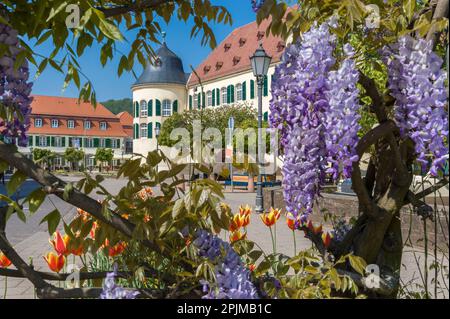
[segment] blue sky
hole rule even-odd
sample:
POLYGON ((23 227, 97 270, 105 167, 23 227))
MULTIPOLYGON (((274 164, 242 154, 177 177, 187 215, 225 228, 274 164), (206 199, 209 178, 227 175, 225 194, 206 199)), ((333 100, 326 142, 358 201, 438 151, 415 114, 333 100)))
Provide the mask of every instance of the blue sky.
MULTIPOLYGON (((103 68, 99 61, 100 46, 93 45, 92 47, 85 50, 83 57, 79 60, 82 70, 92 81, 97 94, 97 101, 103 101, 111 99, 132 98, 130 87, 136 80, 131 72, 122 74, 120 78, 116 75, 120 54, 103 68)), ((202 47, 200 43, 201 36, 191 39, 190 34, 192 23, 185 23, 173 18, 168 25, 162 24, 167 34, 166 40, 169 47, 183 59, 185 72, 190 72, 190 65, 197 66, 211 52, 210 46, 202 47)), ((220 24, 211 26, 216 36, 218 44, 235 28, 256 20, 249 0, 223 0, 213 2, 227 7, 233 17, 233 26, 220 24)), ((34 81, 33 94, 72 97, 78 97, 78 89, 72 84, 62 92, 62 85, 65 77, 51 68, 47 67, 45 71, 34 81)), ((51 41, 46 42, 35 48, 37 52, 48 56, 52 50, 51 41)), ((121 43, 118 47, 123 52, 129 53, 128 43, 121 43)), ((134 70, 137 76, 141 74, 142 68, 136 60, 134 70)), ((32 68, 30 78, 34 79, 36 69, 32 68)), ((159 45, 155 44, 154 49, 159 45)), ((130 39, 134 38, 130 34, 130 39)))

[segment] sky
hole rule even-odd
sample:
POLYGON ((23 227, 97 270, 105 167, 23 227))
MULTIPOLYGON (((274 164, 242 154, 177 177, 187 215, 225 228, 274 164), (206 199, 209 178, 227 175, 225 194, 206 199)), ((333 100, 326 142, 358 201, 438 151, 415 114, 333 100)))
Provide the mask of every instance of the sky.
MULTIPOLYGON (((132 98, 132 93, 130 87, 136 80, 132 72, 124 72, 120 78, 116 75, 120 57, 120 53, 103 68, 99 62, 100 46, 93 44, 92 48, 87 48, 79 61, 82 71, 92 82, 97 95, 97 100, 101 102, 112 99, 132 98)), ((167 34, 166 39, 168 47, 182 58, 185 72, 190 72, 190 64, 194 68, 202 62, 211 51, 209 45, 202 47, 200 43, 201 35, 196 38, 190 39, 190 33, 193 23, 179 21, 174 16, 169 24, 161 23, 162 27, 167 34)), ((225 5, 231 14, 233 21, 233 25, 215 24, 210 25, 214 31, 218 45, 233 29, 255 21, 255 14, 252 10, 250 0, 212 0, 213 4, 225 5)), ((45 95, 71 97, 78 97, 79 89, 73 84, 69 85, 63 92, 62 87, 64 80, 64 76, 48 66, 39 77, 35 79, 36 68, 32 65, 30 79, 34 80, 32 93, 36 95, 45 95)), ((36 52, 48 56, 53 48, 51 40, 46 42, 35 48, 36 52)), ((117 46, 123 52, 129 53, 129 43, 123 42, 117 46)), ((138 77, 142 72, 142 66, 135 60, 134 72, 138 77)), ((129 34, 130 39, 134 39, 133 34, 129 34)), ((153 49, 157 49, 159 45, 155 44, 153 49)), ((123 35, 127 38, 127 32, 123 35)))

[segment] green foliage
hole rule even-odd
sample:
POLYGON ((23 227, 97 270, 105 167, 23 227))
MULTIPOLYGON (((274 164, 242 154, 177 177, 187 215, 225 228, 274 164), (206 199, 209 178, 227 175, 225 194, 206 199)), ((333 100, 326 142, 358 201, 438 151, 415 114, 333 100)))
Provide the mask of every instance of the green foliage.
POLYGON ((102 148, 97 148, 96 151, 95 156, 95 160, 98 162, 106 162, 110 163, 113 159, 114 155, 114 151, 112 149, 102 148))
POLYGON ((34 148, 33 151, 33 160, 37 163, 46 163, 48 167, 51 166, 51 165, 53 161, 56 156, 56 153, 51 151, 52 150, 46 149, 34 148))
MULTIPOLYGON (((96 93, 92 83, 83 72, 79 64, 79 59, 84 53, 86 49, 91 47, 95 44, 101 45, 100 54, 100 63, 104 66, 116 56, 120 56, 120 62, 117 68, 117 72, 119 76, 125 71, 131 71, 136 61, 144 66, 149 62, 154 63, 155 55, 152 44, 160 42, 157 38, 161 31, 160 20, 168 22, 174 17, 179 20, 192 24, 191 37, 201 36, 201 44, 214 48, 217 44, 216 39, 210 25, 218 23, 231 24, 231 16, 224 6, 213 5, 210 0, 200 0, 151 1, 133 4, 119 0, 105 2, 96 0, 92 1, 60 0, 51 1, 43 0, 35 1, 2 1, 2 8, 5 12, 1 21, 9 24, 18 31, 24 51, 20 56, 36 66, 38 76, 49 66, 65 76, 63 88, 67 87, 70 83, 74 83, 80 91, 80 99, 96 104, 96 93), (80 13, 80 24, 74 28, 67 28, 66 21, 69 16, 70 9, 69 5, 77 5, 80 13), (38 53, 40 45, 50 43, 55 48, 49 56, 44 56, 38 53), (124 40, 131 44, 129 52, 119 52, 116 48, 116 42, 124 40), (33 49, 24 40, 33 45, 33 49)), ((0 56, 4 55, 6 47, 0 47, 0 56)))
POLYGON ((71 163, 75 166, 79 162, 84 159, 85 154, 83 150, 70 147, 69 147, 67 148, 66 149, 64 155, 65 160, 71 163))
POLYGON ((129 114, 133 114, 132 103, 133 105, 132 100, 128 98, 123 98, 125 99, 121 99, 117 100, 111 99, 102 103, 108 110, 115 114, 117 114, 121 112, 128 112, 129 114))

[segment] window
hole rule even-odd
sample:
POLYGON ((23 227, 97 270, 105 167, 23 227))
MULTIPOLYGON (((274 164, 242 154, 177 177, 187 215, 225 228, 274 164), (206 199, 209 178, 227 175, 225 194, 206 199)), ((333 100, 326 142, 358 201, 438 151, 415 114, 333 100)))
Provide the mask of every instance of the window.
POLYGON ((100 122, 100 129, 102 130, 106 130, 107 128, 107 122, 102 122, 104 121, 100 122))
POLYGON ((84 146, 88 148, 93 148, 94 146, 94 140, 91 138, 86 138, 85 141, 86 145, 84 146))
POLYGON ((198 106, 198 94, 195 94, 194 92, 194 103, 193 104, 195 108, 198 106))
POLYGON ((74 129, 75 127, 75 121, 73 120, 68 120, 67 123, 67 127, 70 129, 74 129))
POLYGON ((142 117, 146 117, 148 116, 148 112, 147 103, 145 100, 142 100, 140 103, 141 118, 142 117))
POLYGON ((236 99, 237 101, 241 101, 243 99, 242 92, 242 84, 237 84, 236 87, 236 99))
POLYGON ((36 118, 35 121, 35 127, 42 127, 42 125, 43 123, 41 118, 36 118))
POLYGON ((55 142, 54 146, 57 147, 63 147, 63 137, 55 137, 54 144, 55 142))
POLYGON ((91 129, 91 121, 87 120, 85 120, 84 123, 84 129, 91 129))
POLYGON ((54 165, 58 167, 61 167, 62 165, 62 157, 58 156, 54 158, 54 165))
POLYGON ((117 139, 112 139, 111 142, 111 148, 118 148, 118 144, 117 146, 118 142, 117 144, 117 139))
POLYGON ((38 145, 42 147, 46 147, 47 145, 47 140, 46 136, 39 136, 38 143, 38 145))
POLYGON ((143 123, 140 126, 140 132, 141 134, 140 133, 141 138, 147 138, 147 124, 143 123))
POLYGON ((106 147, 106 143, 104 138, 100 138, 102 139, 99 139, 99 144, 100 148, 104 148, 106 147))
POLYGON ((51 122, 51 127, 54 128, 58 128, 59 124, 59 121, 56 119, 52 119, 51 122))
POLYGON ((162 101, 162 116, 170 116, 172 112, 171 113, 172 109, 171 101, 167 99, 162 101))
POLYGON ((207 106, 212 106, 213 102, 212 99, 213 101, 212 97, 212 93, 211 91, 207 91, 207 106))
POLYGON ((222 102, 222 104, 226 104, 227 102, 227 88, 223 87, 221 90, 222 102))

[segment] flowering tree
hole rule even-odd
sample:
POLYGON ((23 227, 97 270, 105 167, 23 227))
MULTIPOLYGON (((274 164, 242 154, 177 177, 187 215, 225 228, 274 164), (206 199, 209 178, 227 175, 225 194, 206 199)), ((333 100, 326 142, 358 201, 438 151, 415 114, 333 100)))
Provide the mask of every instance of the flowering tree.
POLYGON ((325 5, 320 1, 300 1, 298 9, 290 9, 282 2, 267 0, 254 4, 260 20, 270 16, 272 20, 269 28, 272 33, 285 36, 293 36, 293 43, 287 48, 275 73, 272 92, 270 124, 281 131, 281 145, 284 151, 284 195, 287 208, 299 222, 299 228, 304 229, 320 250, 329 252, 336 258, 352 252, 371 264, 378 264, 383 271, 389 289, 383 293, 395 295, 398 284, 403 244, 401 234, 400 209, 409 203, 415 206, 417 213, 425 218, 430 217, 431 208, 419 199, 449 183, 444 177, 434 186, 416 195, 410 191, 413 174, 412 165, 417 161, 426 172, 435 177, 442 176, 442 170, 448 157, 448 97, 446 84, 447 78, 439 52, 446 51, 443 39, 447 39, 447 34, 442 32, 447 25, 448 1, 432 1, 426 6, 420 6, 414 1, 376 1, 380 14, 371 19, 371 12, 364 1, 332 2, 325 5), (324 183, 325 174, 330 174, 335 180, 340 176, 351 177, 353 188, 358 197, 361 215, 351 229, 338 236, 325 245, 319 237, 320 233, 308 228, 306 222, 324 183), (361 137, 359 136, 362 107, 367 102, 378 124, 361 137), (362 179, 359 164, 363 154, 373 145, 376 149, 370 160, 366 176, 362 179))

